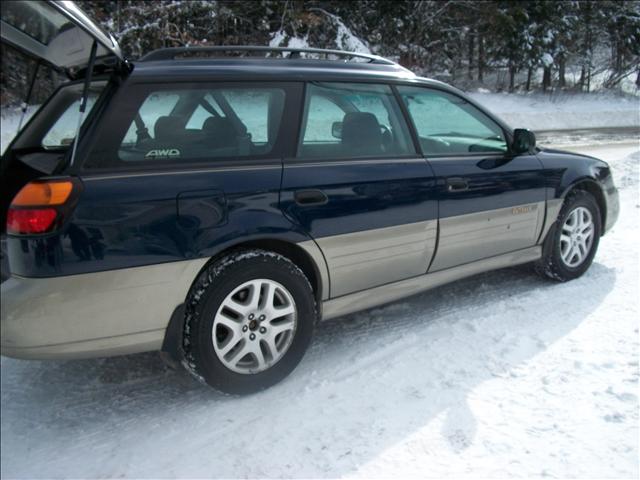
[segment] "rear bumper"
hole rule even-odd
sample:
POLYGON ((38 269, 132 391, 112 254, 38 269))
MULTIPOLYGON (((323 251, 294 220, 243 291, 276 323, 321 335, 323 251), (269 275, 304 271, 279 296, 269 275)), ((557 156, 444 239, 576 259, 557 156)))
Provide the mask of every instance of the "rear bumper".
POLYGON ((21 347, 2 344, 0 353, 4 356, 22 359, 52 360, 57 359, 82 359, 98 357, 105 357, 159 350, 164 338, 165 330, 161 329, 148 332, 143 332, 113 337, 49 345, 21 347))
POLYGON ((41 359, 90 358, 157 350, 161 348, 169 320, 176 306, 183 302, 193 281, 207 259, 194 260, 103 272, 51 278, 28 278, 13 276, 1 285, 0 347, 2 355, 20 358, 41 359))

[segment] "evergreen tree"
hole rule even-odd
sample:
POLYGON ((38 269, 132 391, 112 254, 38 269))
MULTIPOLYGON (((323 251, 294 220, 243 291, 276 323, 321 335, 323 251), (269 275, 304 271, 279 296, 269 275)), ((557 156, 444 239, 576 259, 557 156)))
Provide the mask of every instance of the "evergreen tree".
MULTIPOLYGON (((640 1, 599 0, 486 0, 361 0, 353 1, 331 0, 198 0, 188 1, 166 0, 80 0, 79 5, 117 38, 126 56, 134 60, 156 48, 201 45, 247 45, 304 46, 372 52, 395 60, 419 74, 444 80, 464 88, 478 87, 514 90, 535 88, 541 71, 541 89, 566 88, 593 89, 593 79, 596 75, 605 88, 614 88, 633 73, 640 88, 640 1), (567 73, 580 72, 574 81, 567 73)), ((11 48, 2 48, 2 104, 15 103, 23 97, 32 67, 11 48)), ((38 77, 39 93, 52 90, 58 80, 55 74, 44 72, 38 77)))

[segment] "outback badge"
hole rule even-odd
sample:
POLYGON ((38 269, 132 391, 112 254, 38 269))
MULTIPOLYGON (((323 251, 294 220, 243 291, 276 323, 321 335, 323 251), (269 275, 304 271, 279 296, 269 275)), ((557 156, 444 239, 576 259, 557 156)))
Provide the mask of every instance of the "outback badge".
POLYGON ((512 214, 514 215, 528 213, 533 209, 531 205, 526 205, 528 206, 521 206, 512 208, 512 214))

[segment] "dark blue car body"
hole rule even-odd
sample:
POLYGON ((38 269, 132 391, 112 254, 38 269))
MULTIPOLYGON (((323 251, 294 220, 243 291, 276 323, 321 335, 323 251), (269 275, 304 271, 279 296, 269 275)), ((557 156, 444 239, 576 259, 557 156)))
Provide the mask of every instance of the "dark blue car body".
MULTIPOLYGON (((458 90, 439 82, 413 76, 401 67, 386 64, 284 59, 195 59, 139 62, 128 75, 111 76, 82 130, 74 165, 61 161, 46 175, 32 165, 27 180, 39 177, 80 179, 81 187, 77 203, 60 229, 43 235, 7 235, 7 245, 12 277, 3 293, 33 304, 71 284, 65 282, 31 295, 32 282, 71 280, 90 283, 101 273, 196 261, 191 279, 180 278, 179 301, 169 305, 153 325, 135 326, 137 310, 121 333, 97 325, 89 335, 61 335, 47 343, 16 330, 20 320, 34 329, 43 317, 11 304, 3 314, 3 352, 12 356, 36 358, 92 356, 160 349, 180 333, 180 305, 198 273, 212 260, 231 250, 252 247, 278 252, 293 260, 307 275, 327 318, 383 303, 420 290, 414 279, 436 275, 433 285, 488 269, 535 260, 568 192, 578 188, 590 192, 598 202, 605 232, 615 221, 618 211, 617 195, 608 165, 598 159, 538 147, 526 152, 477 152, 432 158, 424 152, 407 108, 399 101, 416 153, 386 158, 302 159, 297 156, 305 91, 310 82, 336 82, 388 85, 399 100, 398 86, 416 86, 457 96, 475 107, 502 128, 508 144, 514 139, 512 129, 458 90), (133 107, 148 89, 198 88, 205 84, 278 86, 286 92, 282 123, 270 154, 262 158, 126 165, 114 158, 114 147, 131 121, 133 107), (99 340, 154 331, 152 338, 97 347, 99 340), (375 288, 398 283, 405 291, 384 297, 375 288), (480 224, 494 221, 500 228, 477 235, 480 224), (348 250, 359 242, 372 242, 358 251, 348 250)), ((30 150, 29 139, 37 134, 37 114, 5 153, 4 163, 18 162, 30 150)), ((70 307, 108 323, 108 318, 79 299, 70 307)), ((126 308, 154 300, 132 288, 131 295, 139 295, 126 308)), ((103 294, 118 290, 110 278, 103 294)), ((112 301, 118 311, 121 296, 112 301)))

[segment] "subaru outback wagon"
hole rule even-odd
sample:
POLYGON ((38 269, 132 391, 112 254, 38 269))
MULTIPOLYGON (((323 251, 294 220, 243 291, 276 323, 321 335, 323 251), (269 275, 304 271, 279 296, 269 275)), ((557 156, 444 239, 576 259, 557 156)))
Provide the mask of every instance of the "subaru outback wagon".
POLYGON ((590 266, 601 238, 618 216, 618 198, 607 163, 590 157, 537 147, 532 132, 510 127, 452 86, 418 77, 393 62, 376 56, 329 50, 254 47, 172 48, 154 51, 132 65, 124 59, 116 42, 69 2, 9 2, 2 9, 2 40, 67 74, 71 81, 59 87, 22 129, 2 157, 2 206, 11 276, 2 286, 2 355, 36 359, 82 358, 161 350, 179 360, 195 377, 224 392, 245 393, 260 390, 285 378, 303 358, 317 321, 377 306, 480 272, 527 263, 552 280, 565 281, 581 276, 590 266))

